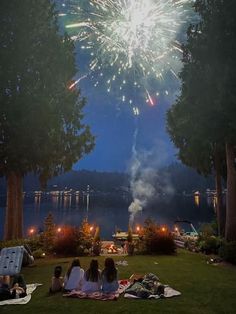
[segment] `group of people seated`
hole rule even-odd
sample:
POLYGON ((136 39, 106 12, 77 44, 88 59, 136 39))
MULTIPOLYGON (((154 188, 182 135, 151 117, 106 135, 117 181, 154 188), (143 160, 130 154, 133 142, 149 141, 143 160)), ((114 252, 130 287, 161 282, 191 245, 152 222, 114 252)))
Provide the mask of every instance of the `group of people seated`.
POLYGON ((26 284, 23 275, 15 275, 12 280, 12 283, 10 276, 4 275, 6 276, 0 276, 0 301, 6 300, 9 299, 23 298, 24 297, 27 295, 26 290, 26 284))
POLYGON ((89 268, 85 272, 81 267, 80 262, 78 258, 75 258, 72 262, 65 275, 63 279, 62 274, 62 266, 56 266, 54 270, 54 275, 51 283, 50 292, 54 293, 55 292, 62 291, 69 292, 73 290, 79 290, 86 293, 101 292, 106 293, 110 293, 116 291, 119 287, 117 270, 115 266, 114 260, 111 258, 106 258, 105 261, 103 271, 99 270, 98 260, 94 259, 91 260, 89 268))

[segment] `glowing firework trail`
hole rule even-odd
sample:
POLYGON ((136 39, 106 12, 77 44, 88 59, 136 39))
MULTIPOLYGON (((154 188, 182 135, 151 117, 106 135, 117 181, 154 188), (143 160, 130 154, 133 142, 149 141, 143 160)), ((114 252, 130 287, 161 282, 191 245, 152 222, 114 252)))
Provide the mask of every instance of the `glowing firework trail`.
POLYGON ((155 104, 147 89, 146 88, 146 92, 148 97, 148 101, 152 107, 153 106, 155 105, 155 104))
POLYGON ((72 38, 81 42, 81 48, 87 50, 90 54, 91 60, 89 64, 91 70, 100 74, 102 78, 106 68, 106 75, 110 76, 106 81, 108 86, 107 90, 110 91, 112 84, 118 86, 120 92, 124 93, 132 87, 137 88, 145 87, 148 83, 148 79, 156 78, 161 79, 166 72, 177 73, 180 66, 179 55, 181 50, 177 38, 183 26, 187 25, 191 0, 94 0, 84 1, 68 0, 68 12, 71 22, 66 25, 71 34, 72 38))
POLYGON ((87 74, 81 77, 71 84, 68 88, 70 90, 74 88, 81 80, 87 77, 87 74))

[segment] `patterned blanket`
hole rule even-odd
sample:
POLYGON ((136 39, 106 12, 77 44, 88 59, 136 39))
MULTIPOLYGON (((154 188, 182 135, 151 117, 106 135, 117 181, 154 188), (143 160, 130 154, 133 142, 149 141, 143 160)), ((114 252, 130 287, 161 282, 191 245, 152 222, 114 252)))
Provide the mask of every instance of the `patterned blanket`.
POLYGON ((91 299, 104 301, 113 300, 117 300, 122 293, 130 286, 130 282, 127 280, 120 280, 119 283, 119 287, 117 291, 110 293, 95 292, 91 293, 87 293, 80 291, 78 291, 74 290, 69 293, 62 295, 65 297, 69 297, 83 299, 91 299))

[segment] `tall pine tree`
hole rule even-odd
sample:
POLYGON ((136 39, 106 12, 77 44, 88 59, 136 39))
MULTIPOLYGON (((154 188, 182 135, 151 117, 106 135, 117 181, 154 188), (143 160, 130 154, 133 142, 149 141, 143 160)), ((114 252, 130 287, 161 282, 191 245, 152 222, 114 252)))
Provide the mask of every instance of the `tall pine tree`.
POLYGON ((212 164, 216 171, 216 181, 219 186, 219 170, 222 175, 225 161, 227 164, 227 201, 225 235, 227 240, 236 240, 236 172, 235 168, 236 124, 236 90, 235 86, 236 70, 235 64, 236 60, 235 56, 236 40, 236 22, 235 18, 236 10, 236 3, 232 0, 196 0, 195 7, 201 18, 199 24, 191 26, 188 32, 188 41, 184 48, 184 67, 181 74, 182 82, 182 88, 180 96, 174 107, 168 112, 168 126, 173 140, 182 151, 180 153, 186 160, 189 165, 202 169, 205 164, 212 164), (226 149, 222 155, 222 148, 226 149))
POLYGON ((85 99, 81 99, 79 90, 68 90, 68 84, 76 73, 73 43, 68 36, 59 34, 56 11, 52 0, 24 0, 20 1, 14 0, 1 0, 0 5, 0 130, 0 175, 7 178, 7 202, 4 239, 20 238, 23 234, 22 180, 25 174, 32 172, 38 174, 43 184, 50 177, 64 171, 71 169, 72 165, 93 148, 94 144, 94 139, 90 132, 89 127, 82 123, 83 115, 82 110, 85 104, 85 99))

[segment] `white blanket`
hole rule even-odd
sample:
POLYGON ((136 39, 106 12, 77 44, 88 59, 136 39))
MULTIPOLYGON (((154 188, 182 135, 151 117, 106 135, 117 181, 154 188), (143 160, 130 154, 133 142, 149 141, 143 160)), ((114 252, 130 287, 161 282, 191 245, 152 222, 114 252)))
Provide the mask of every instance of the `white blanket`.
POLYGON ((11 299, 5 300, 0 302, 0 305, 4 305, 19 304, 26 304, 30 301, 32 292, 39 286, 43 284, 35 283, 33 284, 27 284, 27 296, 23 297, 25 298, 11 299))

